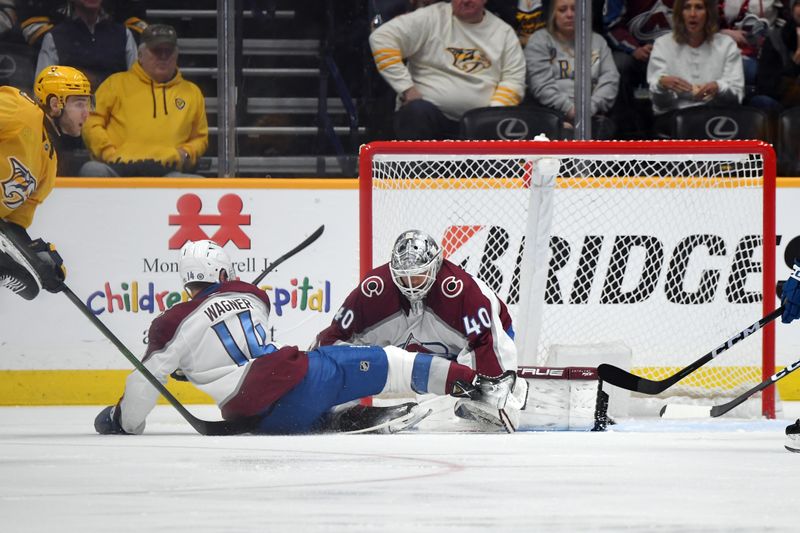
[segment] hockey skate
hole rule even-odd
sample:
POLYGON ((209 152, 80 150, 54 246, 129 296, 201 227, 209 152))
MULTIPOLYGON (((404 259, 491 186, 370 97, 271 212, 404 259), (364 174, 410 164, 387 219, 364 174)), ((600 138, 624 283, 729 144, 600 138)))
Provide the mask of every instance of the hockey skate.
POLYGON ((791 452, 800 453, 800 418, 793 424, 787 426, 785 431, 786 435, 785 446, 786 449, 791 452))
POLYGON ((0 286, 8 289, 27 300, 33 300, 39 293, 39 287, 34 277, 24 268, 13 260, 4 252, 0 251, 0 286))
POLYGON ((418 404, 410 402, 398 405, 379 407, 362 405, 358 404, 344 407, 334 411, 325 427, 326 431, 332 431, 352 434, 359 433, 369 433, 392 434, 411 428, 432 413, 431 409, 416 409, 418 404))
POLYGON ((519 422, 519 411, 524 408, 527 397, 527 382, 523 379, 517 379, 516 372, 509 370, 498 378, 490 378, 479 375, 473 384, 457 383, 458 390, 454 391, 453 395, 464 398, 457 402, 454 409, 456 416, 468 420, 472 420, 493 429, 503 428, 509 433, 515 432, 519 422))

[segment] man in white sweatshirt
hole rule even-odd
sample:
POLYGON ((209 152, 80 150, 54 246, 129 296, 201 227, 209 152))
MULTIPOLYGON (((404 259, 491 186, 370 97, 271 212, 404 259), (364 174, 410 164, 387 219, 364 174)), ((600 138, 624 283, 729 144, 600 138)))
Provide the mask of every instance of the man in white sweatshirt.
POLYGON ((394 124, 397 139, 452 139, 458 136, 458 121, 467 110, 489 106, 510 106, 519 104, 524 94, 525 82, 525 62, 521 46, 513 28, 485 9, 486 0, 452 0, 451 3, 440 2, 397 17, 377 28, 369 38, 377 69, 398 95, 394 124))

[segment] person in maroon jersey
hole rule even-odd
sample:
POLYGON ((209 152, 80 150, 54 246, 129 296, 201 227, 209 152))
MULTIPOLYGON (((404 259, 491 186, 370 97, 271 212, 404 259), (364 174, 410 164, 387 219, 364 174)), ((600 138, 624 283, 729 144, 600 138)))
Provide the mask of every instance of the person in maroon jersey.
MULTIPOLYGON (((442 258, 441 248, 431 236, 419 230, 407 230, 398 237, 393 247, 390 262, 371 270, 346 299, 329 326, 318 334, 315 346, 323 346, 344 344, 396 346, 408 351, 429 353, 447 361, 458 361, 468 365, 480 375, 495 378, 516 372, 517 358, 512 320, 505 304, 483 281, 475 278, 458 266, 442 258)), ((515 401, 522 407, 527 393, 526 380, 518 380, 514 392, 515 401)), ((475 418, 473 411, 474 403, 460 403, 456 407, 457 414, 466 418, 475 418)))
MULTIPOLYGON (((233 279, 233 264, 225 251, 211 240, 189 242, 182 248, 179 269, 182 281, 191 299, 172 307, 154 320, 149 330, 149 342, 143 361, 144 366, 163 384, 176 369, 181 369, 187 379, 214 399, 226 420, 260 416, 253 433, 288 434, 322 431, 366 429, 395 418, 414 420, 413 403, 384 408, 352 406, 333 412, 334 407, 360 398, 383 393, 418 393, 451 394, 469 399, 486 410, 502 413, 514 378, 489 379, 479 376, 469 367, 421 353, 411 353, 394 347, 358 346, 325 346, 305 353, 294 346, 282 346, 268 341, 266 333, 270 304, 267 294, 254 285, 233 279)), ((159 392, 136 370, 127 379, 124 395, 116 405, 106 407, 96 416, 95 429, 102 434, 136 434, 144 432, 146 418, 155 405, 159 392)))

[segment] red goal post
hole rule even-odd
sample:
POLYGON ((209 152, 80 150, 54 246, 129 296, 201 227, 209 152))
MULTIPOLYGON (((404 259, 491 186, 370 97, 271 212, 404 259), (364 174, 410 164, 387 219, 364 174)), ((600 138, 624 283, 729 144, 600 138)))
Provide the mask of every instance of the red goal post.
MULTIPOLYGON (((773 310, 775 281, 775 155, 771 145, 758 141, 402 141, 369 143, 360 149, 360 274, 388 260, 393 239, 407 228, 426 230, 442 243, 445 257, 487 282, 508 304, 514 316, 521 364, 545 366, 557 346, 621 342, 633 352, 633 372, 657 380, 698 358, 745 325, 773 310), (539 175, 544 159, 558 161, 558 173, 549 180, 539 175)), ((771 324, 762 330, 760 346, 753 339, 716 359, 681 383, 676 395, 706 398, 737 394, 774 373, 774 329, 771 324)), ((774 387, 763 393, 761 413, 774 418, 774 387)))

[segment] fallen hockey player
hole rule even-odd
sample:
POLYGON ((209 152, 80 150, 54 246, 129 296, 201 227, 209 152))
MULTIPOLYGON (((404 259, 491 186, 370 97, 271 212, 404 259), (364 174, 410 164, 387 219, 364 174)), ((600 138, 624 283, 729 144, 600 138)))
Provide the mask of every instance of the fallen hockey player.
MULTIPOLYGON (((172 372, 180 369, 189 381, 214 399, 226 420, 257 417, 251 432, 265 434, 294 434, 327 431, 357 432, 375 430, 395 432, 415 424, 430 412, 411 403, 386 407, 371 407, 347 404, 361 398, 383 393, 451 395, 471 400, 487 419, 508 418, 503 410, 515 400, 510 394, 517 377, 512 370, 497 378, 485 378, 466 366, 422 353, 411 353, 395 347, 357 346, 327 346, 304 352, 293 346, 281 346, 267 341, 266 332, 270 303, 266 293, 254 285, 235 280, 232 263, 226 252, 214 242, 206 241, 188 242, 182 249, 179 264, 180 277, 191 300, 176 305, 155 319, 149 329, 149 344, 143 360, 144 366, 164 384, 172 372)), ((96 417, 95 428, 100 434, 138 434, 144 431, 146 418, 156 404, 159 392, 136 370, 127 379, 124 394, 116 405, 104 408, 96 417)))

